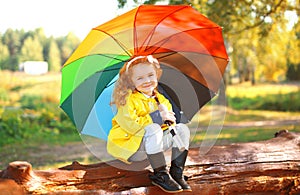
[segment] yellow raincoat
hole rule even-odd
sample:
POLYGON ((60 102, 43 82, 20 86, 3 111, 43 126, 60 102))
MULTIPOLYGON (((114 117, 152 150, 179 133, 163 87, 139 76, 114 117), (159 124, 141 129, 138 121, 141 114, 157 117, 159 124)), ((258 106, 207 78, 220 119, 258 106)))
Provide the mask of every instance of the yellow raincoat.
MULTIPOLYGON (((139 92, 136 91, 129 94, 127 98, 126 105, 119 107, 116 116, 112 120, 112 128, 109 133, 108 137, 107 146, 107 150, 111 155, 120 160, 124 162, 129 163, 128 161, 129 157, 133 155, 138 149, 142 141, 145 132, 144 128, 148 125, 153 123, 150 113, 158 110, 157 104, 154 98, 148 97, 139 92)), ((169 109, 167 110, 172 110, 172 107, 169 101, 161 94, 157 93, 158 98, 160 103, 165 105, 169 109)), ((166 126, 162 126, 162 129, 166 129, 166 126)))

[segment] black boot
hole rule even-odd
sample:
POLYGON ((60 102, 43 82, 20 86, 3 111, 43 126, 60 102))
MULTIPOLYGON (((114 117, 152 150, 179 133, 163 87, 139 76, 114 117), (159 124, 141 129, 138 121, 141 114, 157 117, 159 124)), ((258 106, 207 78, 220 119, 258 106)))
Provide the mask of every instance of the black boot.
POLYGON ((149 176, 152 181, 152 184, 157 186, 161 188, 164 191, 170 193, 174 193, 181 192, 182 190, 181 186, 174 181, 170 176, 166 168, 167 167, 166 165, 165 158, 163 152, 159 152, 159 153, 147 155, 151 165, 154 171, 154 175, 149 176))
POLYGON ((182 152, 177 148, 172 148, 172 158, 170 170, 170 174, 175 181, 182 187, 183 191, 192 191, 191 187, 188 184, 185 180, 183 174, 184 167, 188 153, 187 149, 182 152))

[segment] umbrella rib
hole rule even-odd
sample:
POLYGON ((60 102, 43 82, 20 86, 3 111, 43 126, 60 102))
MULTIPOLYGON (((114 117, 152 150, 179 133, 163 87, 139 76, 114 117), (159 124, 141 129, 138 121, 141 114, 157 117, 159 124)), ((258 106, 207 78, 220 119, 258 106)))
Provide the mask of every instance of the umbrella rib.
MULTIPOLYGON (((133 34, 134 38, 134 49, 135 51, 138 47, 137 46, 137 35, 136 22, 135 23, 137 16, 137 14, 141 6, 139 6, 135 14, 134 19, 134 36, 133 34)), ((133 52, 136 53, 138 53, 138 51, 133 52)))
MULTIPOLYGON (((100 55, 105 57, 117 60, 121 62, 126 62, 127 60, 124 61, 124 60, 114 57, 104 54, 97 54, 95 55, 100 55)), ((130 56, 129 55, 129 57, 130 57, 130 56)))
MULTIPOLYGON (((172 53, 168 52, 167 53, 166 55, 158 57, 157 59, 161 59, 175 54, 178 52, 173 51, 172 53)), ((160 52, 160 54, 161 54, 161 53, 160 52)))
POLYGON ((120 68, 108 68, 101 70, 95 72, 99 73, 97 72, 103 72, 116 70, 120 70, 120 68))
POLYGON ((112 82, 109 84, 104 87, 107 88, 114 84, 116 81, 112 82))
MULTIPOLYGON (((167 52, 167 54, 166 55, 157 57, 157 59, 162 59, 169 56, 173 55, 177 53, 176 51, 171 52, 173 53, 167 52)), ((216 58, 226 60, 228 61, 230 59, 226 58, 225 58, 213 55, 208 54, 200 53, 201 55, 205 55, 210 56, 214 58, 216 58)), ((193 52, 191 53, 195 53, 199 54, 198 52, 193 52)))
POLYGON ((130 58, 131 55, 127 50, 125 46, 113 36, 110 34, 102 30, 94 28, 93 30, 96 30, 101 32, 107 35, 113 39, 120 47, 130 58))
MULTIPOLYGON (((189 6, 184 6, 186 7, 182 7, 176 10, 175 10, 172 12, 168 14, 159 21, 151 31, 144 41, 141 46, 145 45, 147 40, 148 40, 147 44, 149 44, 149 43, 151 40, 154 34, 156 27, 163 21, 168 17, 176 12, 177 12, 188 7, 189 6)), ((148 48, 148 46, 145 48, 145 52, 148 48)), ((136 35, 135 37, 137 37, 136 35)))

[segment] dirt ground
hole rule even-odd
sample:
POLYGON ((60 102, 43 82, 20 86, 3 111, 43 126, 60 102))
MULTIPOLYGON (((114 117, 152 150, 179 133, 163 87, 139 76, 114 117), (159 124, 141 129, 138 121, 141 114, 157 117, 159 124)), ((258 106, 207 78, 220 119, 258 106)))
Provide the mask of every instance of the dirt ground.
MULTIPOLYGON (((98 142, 97 140, 93 139, 84 138, 82 142, 67 143, 63 145, 50 146, 46 145, 42 145, 38 147, 27 145, 29 146, 7 147, 1 148, 0 155, 1 153, 0 162, 0 170, 5 169, 10 162, 17 161, 26 161, 31 163, 34 169, 49 169, 58 168, 70 164, 74 161, 78 161, 79 163, 86 164, 99 163, 97 162, 112 160, 112 157, 106 153, 106 147, 105 142, 98 142), (26 150, 26 153, 22 152, 26 150)), ((293 120, 273 121, 262 121, 250 122, 239 124, 235 123, 230 125, 223 126, 224 129, 234 127, 238 128, 258 126, 276 126, 292 124, 300 124, 300 119, 291 119, 293 120)), ((227 143, 220 143, 223 144, 229 144, 227 143)))
POLYGON ((9 162, 18 161, 26 161, 31 163, 34 169, 35 168, 41 169, 54 168, 50 166, 58 166, 57 168, 64 165, 69 164, 74 161, 85 163, 97 162, 99 160, 91 153, 83 142, 75 142, 73 143, 66 143, 68 144, 54 146, 42 145, 38 147, 28 146, 20 146, 23 150, 10 147, 3 147, 1 153, 0 170, 5 168, 9 162), (26 153, 22 152, 26 150, 26 153))

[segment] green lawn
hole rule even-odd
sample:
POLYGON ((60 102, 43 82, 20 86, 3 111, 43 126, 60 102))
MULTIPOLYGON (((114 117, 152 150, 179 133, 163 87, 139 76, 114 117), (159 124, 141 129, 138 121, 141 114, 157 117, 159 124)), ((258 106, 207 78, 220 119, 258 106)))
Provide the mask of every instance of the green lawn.
POLYGON ((257 110, 234 110, 230 108, 219 108, 216 110, 225 110, 224 114, 216 112, 216 114, 213 114, 213 106, 206 106, 192 119, 190 126, 192 128, 197 129, 193 139, 193 143, 197 145, 201 144, 202 141, 206 140, 216 140, 216 144, 227 144, 241 142, 246 142, 259 141, 266 140, 272 138, 277 131, 284 129, 286 129, 292 132, 300 132, 300 112, 267 111, 257 110), (261 125, 265 120, 268 124, 271 122, 275 121, 279 124, 274 125, 261 125), (280 121, 285 121, 287 120, 291 121, 290 124, 280 123, 280 121))
POLYGON ((286 129, 291 132, 296 132, 300 133, 300 127, 299 123, 298 125, 285 125, 281 126, 263 127, 258 127, 252 126, 254 127, 232 128, 226 128, 221 130, 220 132, 216 130, 211 130, 209 133, 206 128, 199 131, 195 134, 193 138, 192 145, 202 145, 200 144, 204 141, 212 141, 212 140, 216 141, 217 146, 218 145, 225 145, 233 143, 250 142, 267 140, 273 138, 276 132, 277 132, 283 129, 286 129))
MULTIPOLYGON (((60 87, 61 76, 58 72, 39 76, 31 76, 20 73, 16 73, 0 71, 0 138, 0 170, 5 168, 9 162, 17 160, 23 160, 31 162, 34 168, 42 169, 50 167, 58 167, 69 163, 75 160, 85 163, 97 162, 99 160, 90 153, 82 142, 78 133, 69 119, 59 107, 60 87)), ((254 86, 246 84, 227 86, 226 96, 230 107, 224 108, 208 104, 195 116, 189 125, 193 132, 192 146, 198 146, 205 142, 217 142, 214 144, 227 144, 239 142, 247 142, 264 140, 272 138, 276 132, 282 129, 287 129, 294 132, 300 132, 300 122, 288 125, 266 126, 253 126, 241 127, 240 124, 253 121, 292 120, 300 120, 300 111, 283 110, 288 107, 293 103, 300 102, 300 95, 292 95, 299 92, 299 83, 293 84, 261 84, 254 86), (252 102, 261 102, 266 105, 269 104, 269 97, 285 100, 280 105, 281 111, 259 109, 251 109, 252 102), (221 131, 212 128, 207 132, 207 126, 212 127, 221 126, 221 131), (246 101, 247 109, 242 108, 246 101), (292 102, 288 100, 291 97, 295 98, 292 102), (286 102, 291 102, 287 106, 286 102)))

